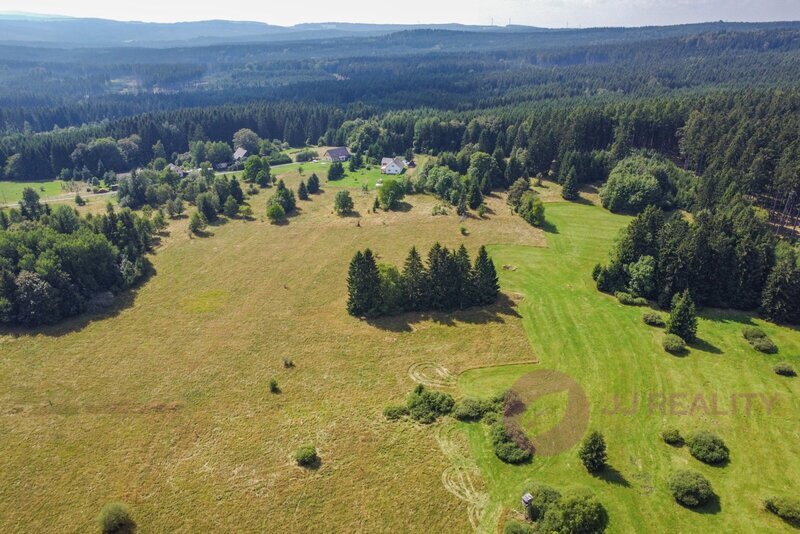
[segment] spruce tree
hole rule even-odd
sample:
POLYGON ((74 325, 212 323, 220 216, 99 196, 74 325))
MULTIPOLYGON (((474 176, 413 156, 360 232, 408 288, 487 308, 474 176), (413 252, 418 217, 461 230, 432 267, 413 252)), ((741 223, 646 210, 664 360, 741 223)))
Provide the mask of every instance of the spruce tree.
POLYGON ((349 315, 358 316, 373 316, 380 308, 380 276, 376 262, 371 251, 367 248, 362 254, 359 250, 351 261, 348 274, 348 300, 347 307, 349 315))
POLYGON ((449 295, 448 286, 449 282, 448 261, 449 252, 437 242, 430 250, 428 254, 428 274, 430 286, 429 300, 430 308, 436 310, 443 310, 447 308, 449 295))
POLYGON ((473 285, 475 293, 474 303, 478 305, 487 305, 496 302, 499 294, 499 283, 497 273, 493 263, 489 257, 484 246, 481 246, 477 255, 473 272, 473 285))
POLYGON ((229 192, 230 196, 234 198, 237 204, 241 204, 244 200, 244 194, 241 188, 239 181, 234 177, 231 181, 229 185, 229 192))
POLYGON ((666 327, 666 332, 680 337, 686 342, 691 343, 696 339, 697 321, 695 305, 687 289, 681 293, 674 295, 672 302, 672 309, 666 327))
POLYGON ((605 469, 607 457, 606 446, 603 435, 600 432, 594 431, 586 437, 579 450, 579 457, 583 464, 590 473, 597 473, 605 469))
POLYGON ((478 208, 483 202, 483 196, 479 188, 474 180, 471 180, 467 194, 468 198, 468 202, 469 208, 474 210, 478 208))
POLYGON ((579 186, 574 168, 570 169, 565 178, 562 185, 562 197, 566 200, 573 201, 579 199, 579 186))
POLYGON ((767 279, 762 295, 761 307, 763 315, 770 320, 775 322, 796 324, 800 323, 800 271, 796 266, 796 261, 792 253, 788 258, 782 258, 775 266, 767 279))
POLYGON ((309 194, 315 194, 319 193, 320 189, 319 184, 319 179, 316 173, 312 173, 308 180, 307 186, 307 190, 309 194))
POLYGON ((302 180, 298 188, 298 198, 301 200, 308 200, 309 197, 307 187, 306 185, 302 180))
POLYGON ((454 277, 457 286, 458 300, 458 308, 463 309, 473 305, 474 300, 473 296, 474 290, 471 262, 466 247, 462 244, 458 250, 453 256, 456 277, 454 277))
POLYGON ((420 256, 415 247, 412 247, 405 261, 402 277, 404 290, 405 306, 407 310, 414 311, 421 311, 427 308, 427 296, 428 292, 427 273, 420 256))

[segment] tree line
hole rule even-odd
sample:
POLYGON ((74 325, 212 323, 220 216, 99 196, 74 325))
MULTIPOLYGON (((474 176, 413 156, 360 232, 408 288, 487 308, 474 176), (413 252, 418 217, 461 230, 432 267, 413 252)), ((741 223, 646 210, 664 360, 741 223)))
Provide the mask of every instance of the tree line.
POLYGON ((357 317, 376 317, 412 311, 449 311, 477 306, 485 306, 496 302, 499 295, 499 283, 495 268, 484 246, 480 248, 473 264, 464 245, 457 250, 451 251, 437 243, 429 250, 425 264, 415 247, 410 250, 401 271, 392 265, 378 264, 371 250, 357 251, 350 263, 347 280, 348 290, 347 312, 357 317))

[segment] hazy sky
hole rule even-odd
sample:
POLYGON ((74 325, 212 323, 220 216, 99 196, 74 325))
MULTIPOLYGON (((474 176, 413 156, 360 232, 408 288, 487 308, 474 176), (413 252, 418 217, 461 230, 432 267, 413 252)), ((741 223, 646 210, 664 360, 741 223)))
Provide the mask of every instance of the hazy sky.
POLYGON ((457 22, 471 24, 503 24, 512 23, 552 27, 627 26, 670 24, 719 20, 744 21, 800 20, 800 0, 481 0, 407 0, 389 3, 361 0, 239 0, 232 2, 137 0, 130 2, 101 0, 2 0, 0 11, 19 11, 126 20, 160 21, 164 22, 213 19, 252 20, 287 26, 301 22, 329 22, 430 23, 457 22))

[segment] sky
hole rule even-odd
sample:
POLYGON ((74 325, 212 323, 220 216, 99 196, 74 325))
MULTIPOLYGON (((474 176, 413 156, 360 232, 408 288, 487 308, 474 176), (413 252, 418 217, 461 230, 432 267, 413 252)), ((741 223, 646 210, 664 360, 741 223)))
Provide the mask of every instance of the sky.
POLYGON ((422 23, 506 24, 510 23, 548 27, 626 26, 663 25, 723 20, 728 21, 751 21, 800 20, 800 0, 490 0, 405 0, 401 3, 385 3, 363 0, 294 0, 290 2, 270 0, 238 0, 234 2, 212 2, 156 0, 136 0, 132 3, 103 0, 3 0, 0 9, 5 12, 16 11, 86 17, 163 22, 217 19, 258 21, 285 26, 305 22, 422 23))

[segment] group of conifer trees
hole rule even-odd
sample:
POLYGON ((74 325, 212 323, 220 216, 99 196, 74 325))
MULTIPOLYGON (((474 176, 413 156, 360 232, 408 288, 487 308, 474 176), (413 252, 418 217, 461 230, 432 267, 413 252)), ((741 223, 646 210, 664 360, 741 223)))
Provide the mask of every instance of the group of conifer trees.
POLYGON ((384 264, 379 265, 370 249, 356 252, 350 264, 348 275, 348 314, 355 316, 374 317, 397 314, 408 311, 445 311, 492 304, 497 300, 499 293, 498 277, 495 268, 484 247, 482 245, 473 265, 466 249, 463 245, 457 250, 451 251, 437 243, 429 250, 426 265, 414 246, 406 258, 402 272, 393 266, 384 264))

